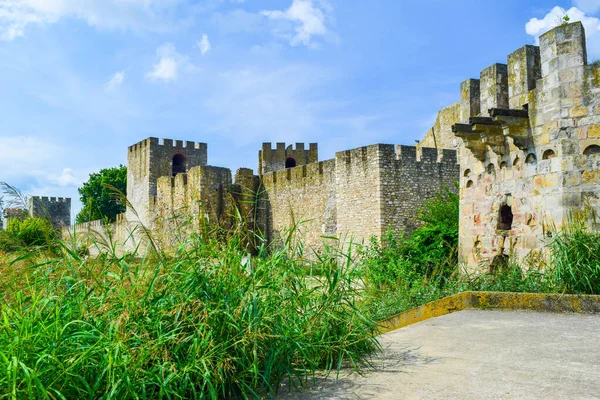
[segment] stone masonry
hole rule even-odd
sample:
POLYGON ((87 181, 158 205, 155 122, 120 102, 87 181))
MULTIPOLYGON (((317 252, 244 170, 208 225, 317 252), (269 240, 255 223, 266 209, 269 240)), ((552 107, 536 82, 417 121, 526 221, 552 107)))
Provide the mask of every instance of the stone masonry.
POLYGON ((279 142, 273 150, 271 143, 264 143, 259 153, 259 175, 246 168, 239 169, 233 178, 230 169, 206 165, 207 149, 205 144, 149 138, 128 148, 128 197, 130 204, 126 216, 120 216, 114 227, 97 223, 88 223, 64 229, 64 237, 76 237, 78 232, 88 232, 105 239, 118 240, 122 252, 134 249, 145 239, 139 224, 150 229, 158 238, 158 242, 167 248, 174 245, 205 220, 226 227, 233 227, 240 217, 251 232, 258 233, 269 243, 278 246, 285 242, 290 229, 294 228, 296 243, 303 243, 306 256, 322 251, 324 244, 366 243, 371 237, 380 238, 387 229, 409 232, 419 224, 414 217, 424 201, 446 187, 454 189, 460 175, 455 151, 378 144, 337 153, 334 159, 318 162, 318 144, 287 146, 279 142))
POLYGON ((454 188, 454 181, 460 180, 459 262, 471 271, 498 268, 511 257, 526 267, 529 260, 546 258, 548 240, 573 215, 587 209, 591 215, 600 212, 600 63, 588 64, 584 27, 579 22, 559 26, 541 36, 539 46, 526 45, 509 55, 506 64, 496 63, 483 70, 478 79, 468 79, 461 84, 459 101, 441 110, 434 125, 417 147, 378 144, 339 152, 331 160, 319 161, 317 145, 264 144, 259 152, 258 175, 247 169, 239 169, 234 178, 229 169, 207 166, 207 144, 150 138, 128 148, 128 196, 132 206, 119 223, 130 227, 139 222, 161 232, 174 231, 168 222, 158 226, 157 221, 170 221, 172 216, 186 213, 227 226, 233 224, 232 215, 242 216, 252 231, 260 231, 270 243, 283 243, 290 227, 295 226, 307 250, 321 251, 324 242, 336 243, 363 242, 371 237, 381 237, 387 229, 408 232, 416 227, 415 215, 422 202, 444 187, 454 188))
POLYGON ((460 101, 440 111, 434 129, 426 134, 419 146, 429 146, 435 141, 440 147, 458 150, 461 182, 459 261, 469 270, 494 269, 512 257, 526 267, 531 260, 546 256, 548 243, 554 230, 559 230, 572 215, 586 209, 592 213, 600 211, 600 65, 587 63, 585 32, 580 22, 557 27, 541 36, 539 46, 525 46, 508 55, 508 64, 495 64, 483 70, 479 80, 469 79, 462 84, 460 101))

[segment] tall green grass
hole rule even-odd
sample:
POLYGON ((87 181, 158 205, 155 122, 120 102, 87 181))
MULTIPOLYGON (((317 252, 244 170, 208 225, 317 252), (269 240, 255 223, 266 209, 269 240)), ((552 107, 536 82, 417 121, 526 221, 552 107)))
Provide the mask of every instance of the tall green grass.
POLYGON ((550 272, 557 284, 563 287, 566 292, 589 294, 600 294, 600 232, 591 229, 596 225, 596 215, 588 208, 582 212, 572 214, 560 232, 555 232, 550 245, 552 255, 550 272))
POLYGON ((351 277, 352 259, 350 254, 332 253, 315 261, 319 275, 312 275, 305 261, 289 257, 285 248, 267 255, 263 247, 257 257, 250 258, 240 244, 242 238, 233 235, 224 240, 210 239, 224 236, 220 231, 212 235, 190 235, 173 256, 157 255, 141 259, 111 257, 85 258, 70 250, 57 259, 34 260, 21 257, 15 265, 25 269, 26 280, 11 287, 11 282, 2 282, 9 292, 5 293, 0 315, 0 398, 98 399, 124 399, 253 398, 273 395, 284 378, 294 386, 302 384, 315 370, 337 370, 345 364, 360 368, 377 345, 375 338, 376 324, 359 306, 362 284, 351 277))

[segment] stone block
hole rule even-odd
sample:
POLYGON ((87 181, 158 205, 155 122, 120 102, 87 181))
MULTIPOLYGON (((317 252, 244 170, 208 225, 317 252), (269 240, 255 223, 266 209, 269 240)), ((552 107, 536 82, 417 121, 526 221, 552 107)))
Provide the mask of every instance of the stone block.
POLYGON ((583 171, 582 176, 582 182, 585 184, 591 184, 595 183, 597 175, 597 172, 595 171, 583 171))

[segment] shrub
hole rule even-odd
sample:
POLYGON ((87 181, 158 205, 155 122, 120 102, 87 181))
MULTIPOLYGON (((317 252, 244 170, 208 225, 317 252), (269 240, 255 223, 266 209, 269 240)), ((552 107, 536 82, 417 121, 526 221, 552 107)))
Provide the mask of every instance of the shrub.
POLYGON ((45 219, 37 217, 28 217, 23 219, 17 218, 11 218, 8 222, 6 230, 2 234, 3 238, 0 241, 0 245, 6 250, 15 250, 23 248, 42 246, 47 247, 51 246, 57 238, 57 232, 49 221, 45 219))
POLYGON ((421 222, 421 226, 408 235, 400 234, 388 231, 380 243, 374 238, 366 253, 367 256, 364 261, 367 278, 370 284, 380 289, 386 288, 390 289, 406 283, 421 280, 442 282, 446 280, 455 272, 457 263, 459 196, 446 188, 433 198, 424 202, 423 206, 417 214, 417 219, 421 222))

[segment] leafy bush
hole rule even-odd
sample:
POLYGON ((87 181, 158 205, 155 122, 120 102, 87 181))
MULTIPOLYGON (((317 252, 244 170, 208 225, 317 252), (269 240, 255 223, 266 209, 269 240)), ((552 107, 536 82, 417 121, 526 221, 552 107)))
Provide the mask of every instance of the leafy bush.
POLYGON ((424 202, 422 209, 417 213, 417 219, 423 224, 409 235, 397 234, 390 230, 385 235, 381 243, 374 239, 366 253, 367 257, 364 262, 367 279, 371 285, 380 289, 391 289, 401 285, 423 280, 443 282, 449 278, 455 271, 457 262, 459 196, 446 188, 433 198, 424 202))
POLYGON ((31 217, 29 216, 23 219, 16 217, 9 220, 5 231, 1 233, 0 246, 5 250, 15 250, 23 248, 42 246, 47 247, 51 246, 57 238, 57 232, 49 221, 45 219, 37 217, 31 217))

